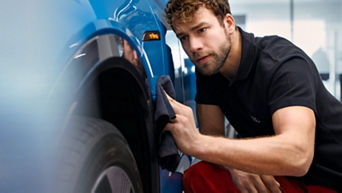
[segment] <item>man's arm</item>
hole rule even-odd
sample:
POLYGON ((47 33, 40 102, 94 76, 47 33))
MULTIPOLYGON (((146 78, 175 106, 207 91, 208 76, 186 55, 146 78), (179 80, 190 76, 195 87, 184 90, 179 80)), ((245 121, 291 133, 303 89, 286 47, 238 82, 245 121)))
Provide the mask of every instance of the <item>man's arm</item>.
POLYGON ((248 139, 229 139, 221 137, 215 137, 200 134, 196 129, 191 109, 181 104, 170 98, 170 101, 176 113, 177 118, 167 125, 166 129, 172 132, 177 144, 181 151, 185 153, 206 161, 257 174, 277 175, 300 176, 304 175, 308 170, 313 158, 315 130, 315 117, 313 111, 307 107, 297 106, 288 107, 277 110, 272 117, 273 124, 276 134, 273 136, 248 139))
MULTIPOLYGON (((227 168, 229 170, 233 180, 236 185, 241 192, 248 192, 252 190, 256 190, 259 192, 269 192, 276 193, 281 192, 279 188, 279 184, 273 176, 261 175, 254 174, 245 172, 235 169, 231 168, 227 168)), ((202 104, 197 104, 196 109, 197 113, 197 117, 199 128, 201 134, 217 136, 224 136, 224 116, 219 106, 202 104)))

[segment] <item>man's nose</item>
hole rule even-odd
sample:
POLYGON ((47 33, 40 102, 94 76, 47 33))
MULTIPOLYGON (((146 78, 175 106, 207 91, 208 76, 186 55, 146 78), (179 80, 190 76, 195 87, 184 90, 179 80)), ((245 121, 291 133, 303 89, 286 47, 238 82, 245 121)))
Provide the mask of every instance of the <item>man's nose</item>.
POLYGON ((196 37, 189 37, 190 52, 191 51, 193 53, 197 52, 201 50, 202 50, 203 46, 203 45, 200 39, 196 37))

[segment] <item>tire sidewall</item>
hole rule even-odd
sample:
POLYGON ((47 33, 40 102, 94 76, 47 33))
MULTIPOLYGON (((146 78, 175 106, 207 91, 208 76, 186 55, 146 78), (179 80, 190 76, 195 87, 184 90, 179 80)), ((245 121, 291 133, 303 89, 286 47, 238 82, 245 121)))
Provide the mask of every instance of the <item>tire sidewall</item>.
POLYGON ((63 138, 60 161, 56 169, 61 183, 61 187, 56 187, 63 192, 77 193, 90 192, 98 179, 105 170, 113 166, 120 167, 126 174, 129 178, 131 183, 134 188, 135 193, 143 193, 142 185, 138 168, 136 162, 127 142, 117 128, 110 123, 100 119, 79 117, 73 117, 66 128, 63 138), (61 172, 58 171, 60 168, 61 172))

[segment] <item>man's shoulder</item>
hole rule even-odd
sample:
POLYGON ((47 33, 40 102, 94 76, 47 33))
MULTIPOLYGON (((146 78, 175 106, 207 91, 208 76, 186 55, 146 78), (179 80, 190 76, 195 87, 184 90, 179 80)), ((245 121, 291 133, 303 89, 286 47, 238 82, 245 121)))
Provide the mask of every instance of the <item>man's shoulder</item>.
POLYGON ((287 46, 292 47, 292 46, 296 47, 292 42, 283 37, 276 35, 275 35, 255 36, 253 33, 250 33, 245 31, 240 28, 239 29, 241 34, 244 41, 249 42, 246 44, 250 44, 254 45, 260 49, 270 48, 282 46, 287 46))
POLYGON ((275 35, 271 35, 260 37, 255 37, 254 34, 246 32, 240 29, 242 35, 243 43, 245 51, 250 52, 256 53, 256 59, 255 63, 264 64, 268 67, 283 63, 283 62, 295 57, 308 58, 308 56, 298 47, 290 41, 285 38, 275 35))
POLYGON ((256 44, 259 49, 264 53, 270 54, 271 55, 275 57, 281 57, 279 58, 288 57, 293 57, 293 56, 297 57, 301 57, 308 58, 307 54, 299 47, 289 40, 285 38, 275 35, 271 35, 273 36, 265 36, 260 38, 256 38, 256 44))
POLYGON ((310 57, 306 55, 305 52, 298 47, 290 41, 282 37, 273 35, 275 36, 266 36, 258 38, 259 37, 255 38, 256 40, 256 44, 259 54, 259 62, 268 66, 271 64, 274 65, 281 65, 293 59, 299 58, 303 59, 303 62, 309 60, 306 60, 310 57))
POLYGON ((296 51, 296 52, 300 49, 290 41, 285 38, 275 35, 271 35, 273 36, 256 37, 255 40, 256 45, 258 48, 258 49, 262 51, 276 56, 279 55, 293 54, 296 53, 292 51, 296 51))

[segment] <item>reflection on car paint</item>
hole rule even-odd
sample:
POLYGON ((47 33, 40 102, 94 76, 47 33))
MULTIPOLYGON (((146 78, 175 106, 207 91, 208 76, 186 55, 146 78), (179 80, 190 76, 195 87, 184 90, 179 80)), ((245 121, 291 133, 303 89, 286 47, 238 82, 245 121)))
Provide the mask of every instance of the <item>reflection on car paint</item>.
POLYGON ((146 76, 146 74, 144 68, 142 64, 142 62, 138 56, 137 52, 133 49, 133 48, 128 42, 128 41, 122 38, 120 39, 120 43, 122 50, 122 57, 126 59, 132 64, 133 64, 136 69, 142 74, 140 75, 146 76))

